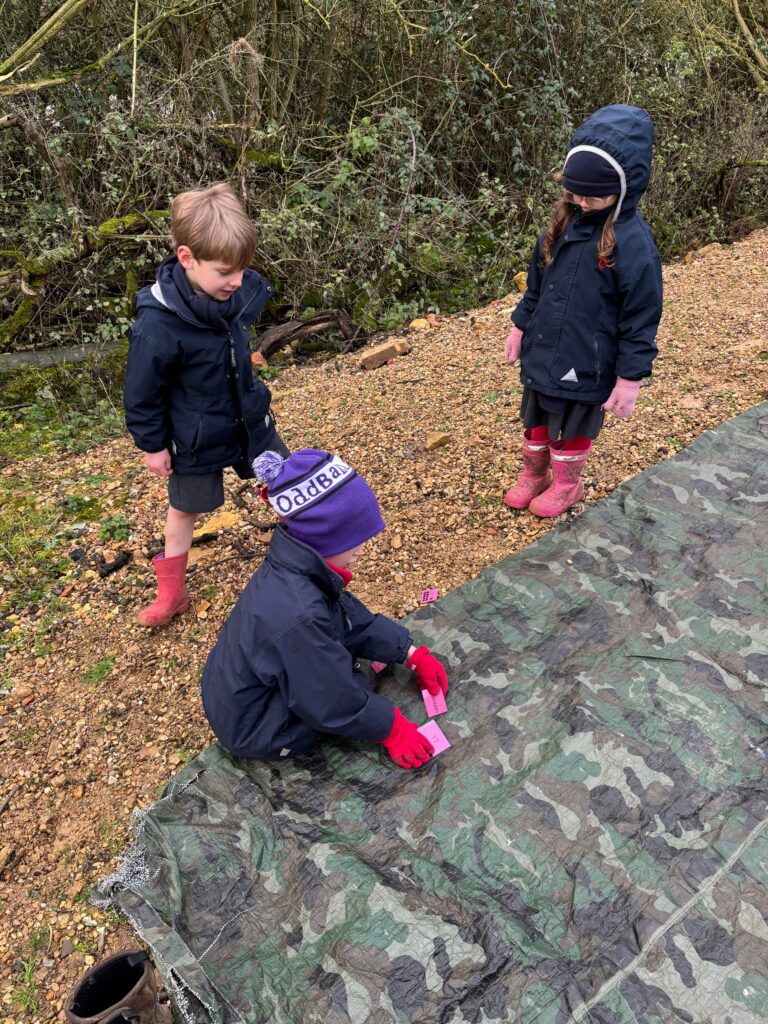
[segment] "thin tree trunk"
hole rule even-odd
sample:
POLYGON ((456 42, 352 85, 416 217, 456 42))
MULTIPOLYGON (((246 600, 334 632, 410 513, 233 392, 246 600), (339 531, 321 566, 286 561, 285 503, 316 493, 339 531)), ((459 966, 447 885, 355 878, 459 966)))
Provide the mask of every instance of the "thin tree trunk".
POLYGON ((280 21, 280 12, 278 0, 270 0, 270 11, 267 59, 265 69, 265 78, 268 84, 268 95, 267 99, 269 115, 273 120, 277 120, 279 107, 280 49, 280 38, 281 34, 280 21))
POLYGON ((298 75, 301 51, 302 31, 303 26, 301 0, 298 0, 296 8, 291 0, 290 8, 291 44, 291 61, 285 84, 282 90, 282 103, 280 115, 281 120, 285 119, 287 109, 294 92, 298 75))
POLYGON ((217 86, 217 97, 225 113, 227 120, 231 123, 235 121, 235 115, 226 81, 221 70, 217 69, 215 74, 215 78, 217 86))
POLYGON ((333 14, 329 14, 323 45, 323 53, 321 59, 321 75, 317 101, 315 107, 315 116, 318 121, 322 121, 325 117, 330 100, 333 69, 333 59, 338 22, 338 17, 333 14))
POLYGON ((764 74, 768 71, 768 60, 762 52, 752 33, 746 23, 739 6, 738 0, 732 0, 732 6, 737 23, 742 36, 756 64, 764 74))

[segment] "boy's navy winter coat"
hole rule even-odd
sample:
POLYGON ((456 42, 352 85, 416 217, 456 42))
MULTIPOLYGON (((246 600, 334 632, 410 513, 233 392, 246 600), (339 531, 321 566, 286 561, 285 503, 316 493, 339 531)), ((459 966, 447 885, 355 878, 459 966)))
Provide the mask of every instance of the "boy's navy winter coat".
POLYGON ((653 132, 651 119, 644 110, 626 105, 615 105, 598 110, 574 134, 569 149, 586 144, 608 153, 620 164, 626 177, 627 191, 614 227, 616 242, 612 267, 600 267, 596 250, 604 222, 616 210, 575 214, 553 247, 553 262, 545 271, 540 266, 543 235, 538 238, 528 273, 526 293, 512 314, 513 323, 524 332, 521 356, 521 383, 547 395, 591 403, 602 403, 609 397, 618 376, 635 381, 649 375, 657 349, 654 341, 662 311, 661 261, 649 227, 635 209, 650 180, 653 132))
POLYGON ((358 599, 345 591, 343 581, 314 550, 289 536, 281 525, 275 531, 264 563, 250 580, 224 626, 203 670, 202 697, 207 720, 223 747, 237 756, 274 759, 307 751, 329 732, 355 740, 380 741, 391 733, 395 711, 389 700, 371 691, 366 675, 354 667, 356 657, 393 663, 405 661, 411 640, 406 628, 382 616, 371 613, 358 599))
POLYGON ((232 320, 229 333, 218 333, 199 319, 181 299, 172 278, 173 258, 160 266, 155 284, 140 290, 137 297, 137 318, 130 332, 130 344, 124 391, 126 424, 137 446, 145 452, 158 452, 166 448, 171 452, 173 471, 185 474, 207 474, 231 465, 243 476, 252 476, 250 462, 257 453, 268 447, 275 433, 268 387, 253 377, 248 330, 274 292, 272 286, 256 272, 246 269, 241 287, 243 303, 240 314, 232 320))

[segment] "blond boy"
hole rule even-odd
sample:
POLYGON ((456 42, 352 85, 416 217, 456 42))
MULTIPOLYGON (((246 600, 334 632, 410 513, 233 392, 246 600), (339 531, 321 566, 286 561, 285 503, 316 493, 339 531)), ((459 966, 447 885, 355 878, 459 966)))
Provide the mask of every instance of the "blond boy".
POLYGON ((272 285, 249 267, 256 245, 255 231, 233 190, 227 184, 181 193, 171 205, 171 234, 177 253, 159 266, 154 284, 137 293, 137 318, 131 330, 124 394, 126 424, 151 473, 168 480, 168 506, 165 529, 165 551, 153 559, 159 588, 155 601, 138 613, 138 622, 145 626, 160 626, 190 607, 184 580, 196 515, 216 510, 224 501, 222 470, 229 465, 244 479, 252 476, 251 462, 258 453, 270 449, 287 456, 287 450, 275 429, 268 388, 253 376, 250 357, 249 329, 273 294, 272 285))

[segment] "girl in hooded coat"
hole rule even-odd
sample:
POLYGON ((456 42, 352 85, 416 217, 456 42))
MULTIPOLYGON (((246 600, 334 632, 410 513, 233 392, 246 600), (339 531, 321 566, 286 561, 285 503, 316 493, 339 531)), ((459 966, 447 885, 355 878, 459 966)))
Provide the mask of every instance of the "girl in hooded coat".
POLYGON ((521 361, 523 440, 523 470, 517 482, 505 495, 505 503, 513 509, 526 509, 541 517, 555 517, 584 497, 582 474, 607 410, 622 420, 633 413, 642 380, 650 375, 657 348, 654 341, 662 312, 661 262, 650 228, 635 209, 649 182, 652 157, 653 125, 646 110, 617 103, 594 112, 573 135, 561 177, 563 191, 546 231, 538 238, 528 272, 527 291, 512 314, 514 328, 505 340, 505 357, 510 364, 521 361))

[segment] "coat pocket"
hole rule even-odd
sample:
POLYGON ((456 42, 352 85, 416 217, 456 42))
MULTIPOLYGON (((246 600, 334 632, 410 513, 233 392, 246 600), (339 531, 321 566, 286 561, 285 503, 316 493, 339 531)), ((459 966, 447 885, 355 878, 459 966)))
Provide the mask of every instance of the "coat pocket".
POLYGON ((183 456, 194 457, 201 446, 202 447, 204 431, 203 427, 204 419, 201 415, 197 420, 192 422, 187 425, 187 430, 183 427, 176 430, 172 439, 172 446, 174 453, 183 456))
POLYGON ((243 410, 246 427, 251 441, 251 446, 258 446, 259 441, 273 430, 273 423, 270 413, 270 393, 265 386, 245 390, 243 394, 243 410))
POLYGON ((616 343, 600 320, 596 318, 574 315, 563 325, 560 345, 552 361, 550 371, 552 379, 559 387, 577 392, 585 388, 593 388, 606 376, 615 362, 616 343))

